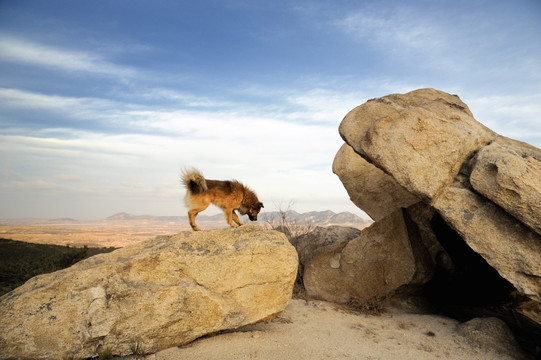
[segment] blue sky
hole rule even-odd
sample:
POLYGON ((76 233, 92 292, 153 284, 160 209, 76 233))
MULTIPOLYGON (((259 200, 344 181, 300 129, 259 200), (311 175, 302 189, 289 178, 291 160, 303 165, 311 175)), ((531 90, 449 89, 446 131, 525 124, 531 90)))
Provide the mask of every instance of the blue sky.
MULTIPOLYGON (((36 1, 0 0, 0 218, 57 218, 100 219, 120 211, 137 214, 184 215, 183 190, 177 177, 182 166, 197 166, 209 179, 238 179, 254 189, 269 212, 290 203, 296 211, 326 210, 347 211, 365 215, 351 203, 330 165, 342 142, 336 128, 349 110, 371 98, 429 87, 459 95, 472 111, 476 119, 500 134, 541 147, 541 4, 538 0, 442 1, 270 1, 60 0, 36 1)), ((219 213, 215 207, 205 213, 219 213)))

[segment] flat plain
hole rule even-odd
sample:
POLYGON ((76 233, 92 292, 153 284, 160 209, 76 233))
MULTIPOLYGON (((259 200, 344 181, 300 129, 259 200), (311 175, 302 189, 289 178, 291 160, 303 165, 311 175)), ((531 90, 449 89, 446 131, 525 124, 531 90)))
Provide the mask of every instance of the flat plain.
POLYGON ((107 221, 85 222, 54 223, 49 221, 21 222, 14 222, 3 221, 0 225, 0 238, 43 244, 68 245, 72 247, 122 247, 134 244, 165 234, 172 234, 191 229, 188 224, 172 222, 154 221, 107 221))

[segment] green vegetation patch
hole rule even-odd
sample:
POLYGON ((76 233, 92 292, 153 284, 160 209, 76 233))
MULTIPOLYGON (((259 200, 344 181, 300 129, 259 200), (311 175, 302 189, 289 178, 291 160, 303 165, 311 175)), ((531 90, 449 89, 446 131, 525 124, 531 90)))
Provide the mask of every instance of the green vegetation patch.
POLYGON ((107 253, 117 249, 113 247, 101 248, 91 248, 87 247, 79 248, 57 245, 37 244, 0 238, 0 296, 10 291, 23 284, 32 277, 42 274, 52 272, 66 268, 84 259, 100 253, 107 253))

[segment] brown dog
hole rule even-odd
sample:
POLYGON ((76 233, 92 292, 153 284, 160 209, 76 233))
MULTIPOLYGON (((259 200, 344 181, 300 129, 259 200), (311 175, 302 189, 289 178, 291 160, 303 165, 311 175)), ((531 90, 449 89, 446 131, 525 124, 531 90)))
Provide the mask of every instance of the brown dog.
POLYGON ((199 212, 204 210, 212 203, 223 210, 227 223, 232 227, 243 225, 234 211, 238 210, 241 215, 247 215, 251 221, 257 221, 257 215, 264 206, 258 199, 254 192, 237 181, 233 180, 229 181, 209 180, 205 179, 201 173, 195 169, 185 170, 182 171, 181 179, 186 188, 187 192, 185 198, 185 202, 188 208, 189 223, 194 231, 200 230, 195 223, 195 218, 199 212))

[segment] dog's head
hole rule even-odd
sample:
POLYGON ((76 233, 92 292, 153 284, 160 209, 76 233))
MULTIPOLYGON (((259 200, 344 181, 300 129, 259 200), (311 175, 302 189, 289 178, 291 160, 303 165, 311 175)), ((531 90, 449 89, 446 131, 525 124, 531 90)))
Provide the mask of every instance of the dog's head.
POLYGON ((260 202, 254 192, 249 189, 245 187, 244 190, 244 198, 241 205, 239 209, 239 213, 243 215, 248 215, 250 221, 257 221, 257 216, 262 208, 264 207, 262 202, 260 202))
POLYGON ((248 209, 247 214, 251 222, 252 221, 257 221, 257 216, 263 206, 263 203, 259 202, 258 203, 248 209))

